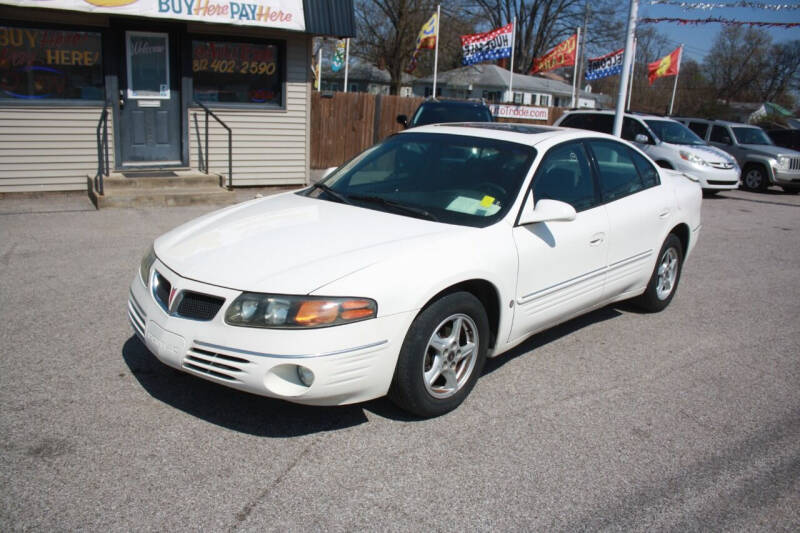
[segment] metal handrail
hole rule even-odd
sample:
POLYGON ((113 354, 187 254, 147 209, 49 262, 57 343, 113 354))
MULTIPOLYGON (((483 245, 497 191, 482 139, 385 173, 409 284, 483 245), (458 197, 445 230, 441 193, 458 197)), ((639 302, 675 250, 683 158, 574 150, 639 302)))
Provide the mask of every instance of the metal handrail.
POLYGON ((98 162, 98 168, 94 180, 94 184, 97 194, 104 195, 104 188, 103 177, 108 176, 110 172, 109 159, 108 126, 108 110, 110 102, 106 101, 102 110, 96 131, 98 162))
MULTIPOLYGON (((198 141, 199 150, 199 159, 201 167, 201 171, 204 171, 207 175, 209 172, 209 149, 208 132, 209 116, 215 119, 217 123, 227 130, 228 138, 228 190, 232 189, 232 129, 224 123, 214 112, 201 102, 195 100, 192 104, 202 108, 205 113, 205 141, 204 145, 198 141), (203 154, 205 157, 205 161, 203 161, 203 154)), ((195 116, 195 125, 196 123, 196 114, 195 116)), ((199 131, 197 133, 199 137, 199 131)))

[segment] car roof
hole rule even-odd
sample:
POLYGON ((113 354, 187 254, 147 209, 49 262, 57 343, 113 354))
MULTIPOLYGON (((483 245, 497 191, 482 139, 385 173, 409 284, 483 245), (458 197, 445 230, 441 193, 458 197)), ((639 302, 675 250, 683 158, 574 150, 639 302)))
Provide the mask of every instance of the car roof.
MULTIPOLYGON (((631 112, 629 111, 624 113, 624 117, 637 118, 643 120, 661 120, 674 122, 678 122, 676 118, 667 116, 637 112, 631 112)), ((606 115, 614 116, 617 112, 613 110, 587 109, 582 109, 580 110, 572 110, 565 113, 559 119, 559 121, 565 117, 571 115, 587 114, 606 115)))
POLYGON ((487 107, 484 103, 476 101, 453 100, 429 99, 420 104, 420 107, 428 105, 444 105, 456 107, 487 107))
POLYGON ((428 133, 461 135, 503 140, 533 146, 545 141, 558 141, 585 138, 606 138, 621 141, 620 138, 594 131, 578 129, 515 123, 503 123, 474 122, 470 123, 446 123, 421 126, 399 132, 399 134, 428 133))
POLYGON ((759 127, 754 125, 739 122, 727 121, 728 120, 709 119, 693 117, 674 117, 678 120, 685 120, 701 122, 716 125, 734 126, 741 127, 739 126, 750 127, 759 127))

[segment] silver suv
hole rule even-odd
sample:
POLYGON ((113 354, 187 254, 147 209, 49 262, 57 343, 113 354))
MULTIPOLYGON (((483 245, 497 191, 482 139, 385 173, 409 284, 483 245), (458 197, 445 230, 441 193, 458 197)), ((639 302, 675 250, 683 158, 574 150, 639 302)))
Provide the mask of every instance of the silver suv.
POLYGON ((742 169, 742 185, 745 189, 753 191, 763 191, 770 185, 777 185, 782 187, 784 191, 795 194, 800 192, 800 152, 788 148, 776 146, 764 131, 756 126, 740 123, 692 118, 676 118, 709 143, 726 151, 735 157, 742 169))

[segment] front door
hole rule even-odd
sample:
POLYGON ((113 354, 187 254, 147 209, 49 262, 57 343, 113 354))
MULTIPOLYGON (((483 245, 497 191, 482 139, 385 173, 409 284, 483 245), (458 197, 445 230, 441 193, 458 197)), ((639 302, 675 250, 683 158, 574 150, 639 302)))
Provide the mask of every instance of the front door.
POLYGON ((165 32, 125 31, 124 38, 125 67, 120 74, 120 121, 119 130, 121 163, 123 167, 140 166, 177 166, 182 164, 181 99, 180 93, 177 43, 165 32))

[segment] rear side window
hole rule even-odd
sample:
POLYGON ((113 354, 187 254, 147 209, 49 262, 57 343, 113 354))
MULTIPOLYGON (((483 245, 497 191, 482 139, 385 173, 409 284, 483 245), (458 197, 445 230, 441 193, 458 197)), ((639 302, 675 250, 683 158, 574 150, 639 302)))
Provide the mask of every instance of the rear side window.
POLYGON ((656 168, 644 156, 633 150, 629 150, 635 166, 639 174, 645 188, 653 187, 660 184, 659 174, 656 168))
POLYGON ((569 115, 559 124, 563 126, 583 129, 611 134, 613 130, 614 115, 606 114, 579 113, 569 115))
POLYGON ((578 142, 569 142, 552 148, 545 156, 539 166, 533 181, 533 193, 535 202, 541 199, 550 199, 562 201, 572 205, 577 212, 588 209, 598 204, 595 185, 586 152, 582 143, 578 142))
POLYGON ((601 190, 604 201, 608 202, 616 200, 645 189, 645 187, 639 171, 634 161, 634 152, 624 145, 613 141, 603 140, 590 140, 588 143, 596 160, 599 172, 601 190))
POLYGON ((704 139, 707 133, 709 125, 705 123, 693 121, 689 121, 687 125, 688 125, 689 129, 699 136, 704 139))
POLYGON ((726 143, 730 143, 730 136, 727 131, 725 127, 715 125, 712 128, 711 134, 709 140, 713 142, 726 143))

